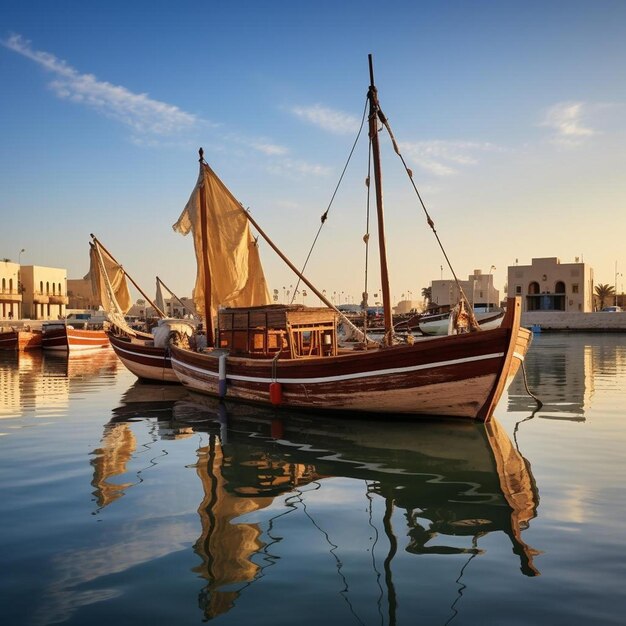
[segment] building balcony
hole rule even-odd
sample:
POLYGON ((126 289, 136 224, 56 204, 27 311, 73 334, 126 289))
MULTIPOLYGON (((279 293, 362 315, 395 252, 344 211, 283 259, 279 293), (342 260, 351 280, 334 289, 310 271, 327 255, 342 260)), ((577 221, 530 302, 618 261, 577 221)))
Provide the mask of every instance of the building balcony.
POLYGON ((15 291, 5 291, 0 293, 0 302, 11 303, 17 303, 22 302, 22 295, 15 291))
POLYGON ((56 295, 50 295, 49 298, 49 303, 52 304, 67 305, 69 301, 68 297, 63 295, 58 294, 56 295))
POLYGON ((50 300, 49 301, 50 296, 48 294, 34 293, 33 296, 33 303, 38 304, 48 304, 50 300))

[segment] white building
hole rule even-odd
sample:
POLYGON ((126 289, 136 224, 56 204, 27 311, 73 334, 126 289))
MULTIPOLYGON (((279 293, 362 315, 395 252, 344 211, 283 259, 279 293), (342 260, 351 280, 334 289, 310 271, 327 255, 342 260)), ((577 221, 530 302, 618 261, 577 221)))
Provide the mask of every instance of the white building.
MULTIPOLYGON (((483 274, 481 270, 475 269, 472 275, 468 275, 468 280, 462 281, 458 281, 471 305, 478 309, 499 306, 499 290, 495 289, 493 285, 493 276, 490 271, 488 274, 483 274)), ((435 280, 431 282, 431 303, 440 308, 447 308, 455 306, 460 299, 459 289, 456 283, 452 278, 445 280, 435 280)))

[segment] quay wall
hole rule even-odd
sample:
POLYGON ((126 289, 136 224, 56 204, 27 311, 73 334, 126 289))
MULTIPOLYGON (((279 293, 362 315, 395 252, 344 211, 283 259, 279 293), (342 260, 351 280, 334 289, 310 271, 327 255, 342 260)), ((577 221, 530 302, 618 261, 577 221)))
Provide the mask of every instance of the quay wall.
POLYGON ((626 312, 598 312, 580 313, 576 312, 570 313, 564 312, 534 311, 522 313, 522 325, 528 328, 534 325, 540 326, 541 330, 560 331, 610 332, 626 332, 626 312))

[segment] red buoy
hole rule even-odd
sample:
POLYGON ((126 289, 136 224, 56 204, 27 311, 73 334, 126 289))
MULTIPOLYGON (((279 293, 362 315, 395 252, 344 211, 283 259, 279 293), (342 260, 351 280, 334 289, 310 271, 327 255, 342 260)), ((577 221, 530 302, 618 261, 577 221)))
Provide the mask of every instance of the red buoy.
POLYGON ((270 402, 275 406, 280 405, 282 401, 282 388, 280 383, 276 382, 271 382, 269 386, 269 390, 270 402))

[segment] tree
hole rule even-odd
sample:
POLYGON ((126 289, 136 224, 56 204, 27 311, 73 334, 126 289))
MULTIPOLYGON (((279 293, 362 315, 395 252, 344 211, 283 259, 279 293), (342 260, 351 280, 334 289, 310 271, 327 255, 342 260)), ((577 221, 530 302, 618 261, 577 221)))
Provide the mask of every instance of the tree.
POLYGON ((614 286, 607 284, 598 284, 595 288, 595 293, 599 300, 599 307, 600 309, 604 308, 605 301, 615 295, 614 286))
POLYGON ((432 287, 430 286, 422 288, 421 293, 422 296, 426 302, 426 305, 430 303, 432 299, 432 287))

